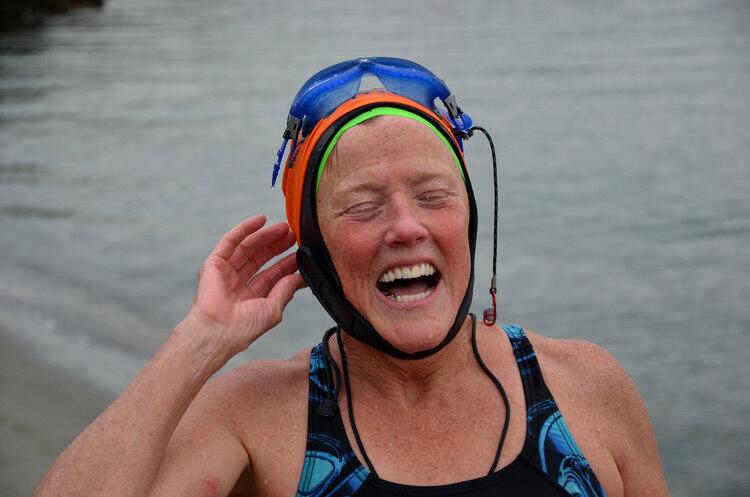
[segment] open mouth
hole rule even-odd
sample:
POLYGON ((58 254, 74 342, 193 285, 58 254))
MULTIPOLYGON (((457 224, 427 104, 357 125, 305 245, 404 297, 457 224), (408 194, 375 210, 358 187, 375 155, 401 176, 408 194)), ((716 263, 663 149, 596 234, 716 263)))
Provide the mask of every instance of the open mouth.
POLYGON ((379 279, 377 284, 378 290, 390 299, 399 302, 411 302, 427 298, 434 290, 441 277, 439 271, 429 263, 420 263, 415 265, 393 268, 383 273, 379 279))

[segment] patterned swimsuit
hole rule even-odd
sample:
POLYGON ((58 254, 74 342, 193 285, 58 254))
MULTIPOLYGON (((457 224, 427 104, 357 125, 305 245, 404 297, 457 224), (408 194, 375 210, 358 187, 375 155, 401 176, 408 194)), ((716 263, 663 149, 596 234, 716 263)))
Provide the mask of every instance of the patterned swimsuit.
POLYGON ((325 377, 325 362, 322 343, 313 348, 310 358, 308 424, 307 444, 304 464, 296 497, 395 496, 495 497, 502 496, 525 497, 604 497, 605 493, 587 461, 578 447, 562 417, 555 401, 545 383, 534 351, 523 330, 517 326, 503 326, 512 346, 521 376, 527 408, 527 432, 524 447, 516 459, 500 470, 483 477, 451 484, 432 486, 413 486, 382 480, 360 463, 348 441, 338 409, 333 416, 322 416, 316 410, 330 395, 325 377))

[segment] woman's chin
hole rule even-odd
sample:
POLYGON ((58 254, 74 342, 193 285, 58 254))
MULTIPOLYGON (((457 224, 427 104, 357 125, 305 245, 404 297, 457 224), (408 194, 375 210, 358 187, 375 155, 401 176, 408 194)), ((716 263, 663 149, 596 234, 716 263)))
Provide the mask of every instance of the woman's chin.
POLYGON ((402 325, 381 332, 381 336, 392 345, 396 348, 404 352, 411 354, 432 349, 441 344, 447 334, 448 328, 438 327, 431 323, 414 326, 402 325))
POLYGON ((380 336, 397 349, 410 354, 430 350, 440 345, 445 338, 455 319, 455 312, 447 302, 444 294, 439 287, 432 295, 422 301, 396 304, 389 301, 385 302, 385 298, 377 300, 364 315, 372 325, 380 336))

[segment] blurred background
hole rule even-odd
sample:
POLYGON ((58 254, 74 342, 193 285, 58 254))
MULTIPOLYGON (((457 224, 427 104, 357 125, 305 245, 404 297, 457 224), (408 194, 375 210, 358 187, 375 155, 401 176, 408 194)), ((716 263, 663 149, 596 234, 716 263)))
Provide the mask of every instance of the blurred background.
MULTIPOLYGON (((326 65, 357 56, 386 55, 415 59, 446 80, 466 112, 492 132, 501 160, 500 318, 550 336, 589 339, 612 351, 636 381, 652 417, 669 486, 675 497, 747 496, 749 451, 750 215, 750 5, 747 1, 674 0, 592 1, 410 1, 349 2, 112 0, 101 7, 46 18, 42 25, 0 33, 0 495, 27 496, 54 458, 119 392, 178 323, 191 303, 196 270, 221 234, 248 215, 263 212, 272 220, 284 219, 282 191, 269 189, 271 169, 292 97, 309 76, 326 65)), ((295 298, 281 324, 235 361, 285 356, 318 342, 331 321, 306 290, 295 298)), ((467 154, 481 212, 474 311, 486 307, 490 265, 492 196, 489 148, 481 136, 468 142, 467 154)))

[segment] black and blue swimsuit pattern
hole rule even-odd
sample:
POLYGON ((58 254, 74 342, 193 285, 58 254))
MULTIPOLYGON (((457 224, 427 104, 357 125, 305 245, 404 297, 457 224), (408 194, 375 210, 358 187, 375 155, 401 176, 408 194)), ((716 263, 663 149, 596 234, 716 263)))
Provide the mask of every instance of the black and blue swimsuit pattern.
POLYGON ((385 481, 370 472, 358 459, 348 441, 339 412, 327 417, 318 413, 317 409, 330 395, 325 377, 325 357, 321 343, 312 349, 310 357, 308 424, 307 444, 304 464, 296 497, 359 497, 416 496, 487 497, 491 496, 538 497, 604 497, 605 493, 587 461, 574 440, 544 380, 534 351, 522 328, 518 326, 502 326, 512 345, 520 373, 527 407, 527 434, 523 449, 515 460, 497 472, 472 480, 437 486, 414 486, 385 481))

